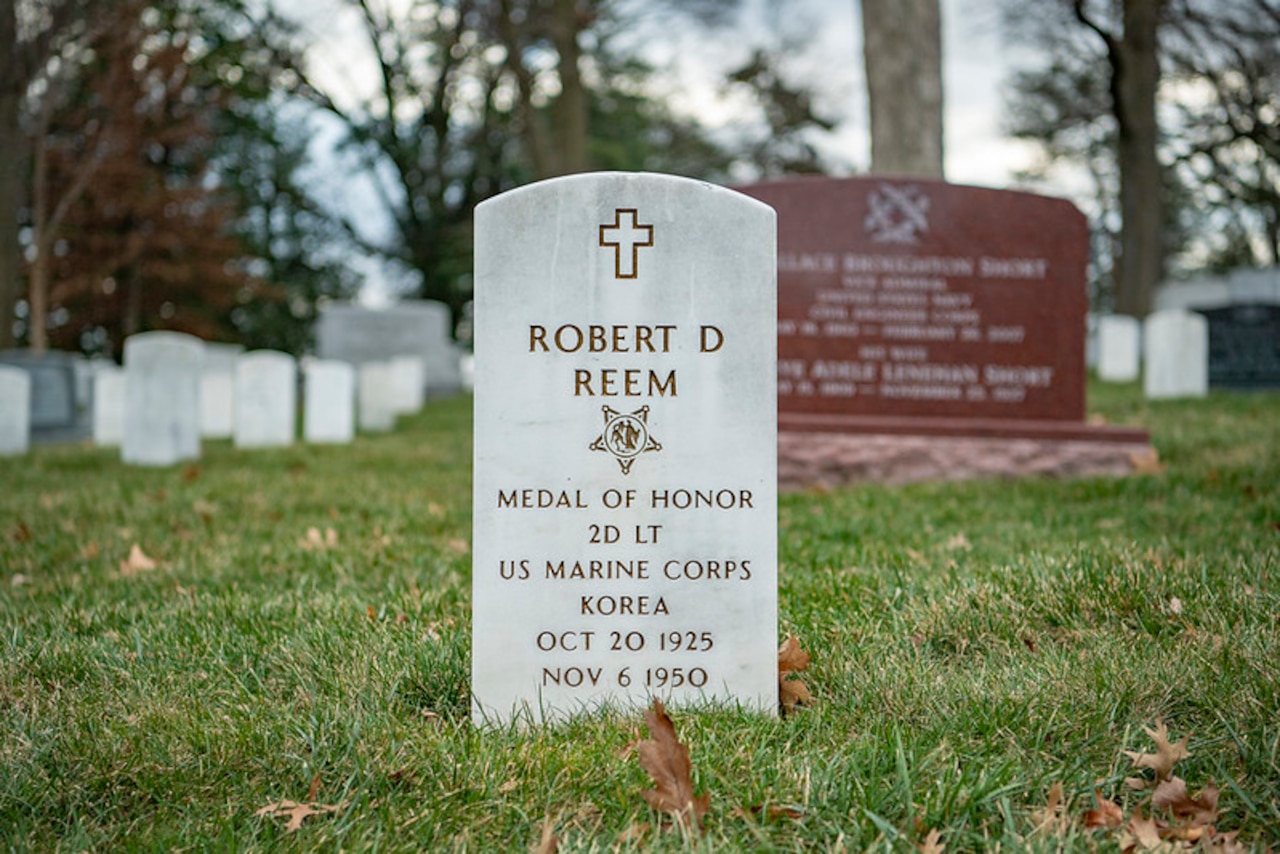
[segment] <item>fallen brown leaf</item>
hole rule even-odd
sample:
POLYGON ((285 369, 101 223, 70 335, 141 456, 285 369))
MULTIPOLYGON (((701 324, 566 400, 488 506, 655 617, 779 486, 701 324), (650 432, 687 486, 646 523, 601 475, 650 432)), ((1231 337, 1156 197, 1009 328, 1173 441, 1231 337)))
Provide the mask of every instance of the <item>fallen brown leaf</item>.
POLYGON ((1158 810, 1166 810, 1175 818, 1188 823, 1193 827, 1204 827, 1214 824, 1218 818, 1218 806, 1219 792, 1216 786, 1211 783, 1204 788, 1198 797, 1192 798, 1188 793, 1185 780, 1179 777, 1174 777, 1158 784, 1152 796, 1151 803, 1152 808, 1158 810))
POLYGON ((1238 831, 1230 832, 1216 835, 1202 844, 1202 848, 1213 854, 1244 854, 1249 849, 1237 841, 1238 831))
POLYGON ((144 553, 138 544, 134 543, 127 558, 120 563, 120 572, 125 575, 133 575, 143 571, 149 571, 155 569, 157 565, 156 561, 144 553))
POLYGON ((337 545, 338 541, 337 531, 328 526, 323 533, 316 527, 308 527, 304 537, 299 539, 298 545, 306 551, 322 551, 337 545))
POLYGON ((341 809, 341 805, 330 805, 310 803, 300 803, 287 800, 269 804, 255 812, 253 816, 288 817, 285 827, 287 831, 295 831, 299 829, 306 818, 310 816, 328 814, 337 812, 341 809))
POLYGON ((1120 843, 1122 851, 1132 851, 1136 849, 1145 851, 1154 849, 1162 846, 1163 842, 1160 835, 1160 831, 1153 817, 1144 817, 1140 810, 1136 810, 1129 820, 1121 837, 1120 843))
POLYGON ((917 850, 923 854, 942 854, 945 849, 945 844, 940 841, 940 832, 936 829, 931 829, 926 836, 925 839, 916 845, 917 850))
POLYGON ((1168 730, 1162 719, 1157 718, 1155 729, 1144 727, 1144 731, 1156 744, 1157 751, 1153 754, 1141 753, 1137 751, 1123 751, 1131 759, 1136 767, 1153 769, 1157 782, 1168 779, 1171 775, 1173 766, 1177 761, 1192 756, 1187 749, 1188 735, 1176 743, 1169 743, 1168 730))
POLYGON ((548 818, 545 822, 542 831, 540 842, 534 849, 535 854, 556 854, 559 844, 559 840, 555 833, 555 829, 554 822, 548 818))
POLYGON ((322 776, 318 771, 310 783, 307 798, 307 802, 314 802, 317 798, 322 781, 322 776))
POLYGON ((1118 805, 1111 801, 1102 797, 1100 792, 1095 790, 1095 796, 1096 808, 1088 810, 1084 813, 1083 820, 1085 827, 1089 829, 1107 829, 1119 827, 1124 824, 1124 814, 1118 805))
POLYGON ((636 749, 640 763, 655 783, 655 789, 643 791, 642 796, 654 809, 671 814, 682 828, 695 831, 700 828, 702 818, 709 807, 710 798, 709 794, 694 795, 688 746, 679 742, 672 721, 667 715, 661 701, 655 698, 651 707, 644 715, 650 738, 639 742, 636 749))
POLYGON ((1145 450, 1132 452, 1129 456, 1131 465, 1134 472, 1142 474, 1157 474, 1163 471, 1164 467, 1159 458, 1158 452, 1154 447, 1145 450))
POLYGON ((802 649, 797 638, 789 635, 778 651, 779 701, 784 714, 804 704, 812 704, 813 697, 806 684, 793 676, 797 672, 806 670, 812 657, 802 649))
POLYGON ((784 819, 799 820, 805 817, 805 810, 794 806, 772 805, 765 806, 761 805, 755 805, 748 808, 737 807, 730 814, 731 816, 745 819, 763 816, 764 820, 784 819))
POLYGON ((1032 812, 1032 820, 1035 826, 1035 832, 1047 835, 1054 835, 1067 826, 1068 820, 1063 813, 1063 804, 1064 790, 1061 781, 1055 781, 1051 786, 1047 795, 1045 807, 1032 812))
POLYGON ((28 525, 24 522, 19 522, 13 529, 11 536, 12 541, 16 543, 25 543, 31 541, 32 537, 32 533, 28 525))

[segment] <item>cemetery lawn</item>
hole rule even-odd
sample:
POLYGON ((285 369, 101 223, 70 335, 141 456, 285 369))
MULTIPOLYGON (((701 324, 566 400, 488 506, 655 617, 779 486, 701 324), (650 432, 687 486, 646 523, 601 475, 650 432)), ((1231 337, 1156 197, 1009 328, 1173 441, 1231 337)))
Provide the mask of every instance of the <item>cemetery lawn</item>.
POLYGON ((1152 796, 1122 781, 1144 775, 1124 752, 1157 753, 1147 729, 1160 720, 1191 752, 1172 769, 1193 795, 1212 783, 1220 793, 1214 825, 1255 851, 1280 846, 1280 395, 1216 395, 1203 402, 1144 403, 1135 387, 1092 388, 1090 408, 1114 422, 1150 427, 1163 468, 1125 479, 870 486, 784 495, 780 508, 780 640, 791 633, 813 657, 802 677, 814 694, 813 706, 779 719, 722 710, 670 709, 678 737, 689 746, 695 790, 711 797, 701 836, 667 832, 640 794, 652 785, 628 745, 645 735, 640 713, 605 715, 535 732, 478 732, 469 721, 470 398, 436 402, 390 435, 362 437, 351 447, 248 452, 209 442, 199 465, 155 470, 122 467, 115 452, 79 447, 38 448, 29 456, 0 462, 0 849, 533 850, 549 822, 562 850, 911 850, 933 837, 948 850, 1117 850, 1123 829, 1087 829, 1096 791, 1128 821, 1152 796), (316 805, 297 831, 259 809, 288 800, 316 805), (1046 809, 1061 783, 1059 810, 1046 809))

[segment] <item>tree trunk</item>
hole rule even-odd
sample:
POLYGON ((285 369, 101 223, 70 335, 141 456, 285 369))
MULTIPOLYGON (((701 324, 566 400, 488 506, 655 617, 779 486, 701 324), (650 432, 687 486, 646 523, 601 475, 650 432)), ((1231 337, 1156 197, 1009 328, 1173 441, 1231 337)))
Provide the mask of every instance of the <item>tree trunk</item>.
POLYGON ((580 72, 581 49, 578 40, 580 26, 577 0, 556 0, 553 12, 552 30, 554 43, 559 59, 557 68, 561 89, 553 108, 554 122, 559 144, 557 174, 568 174, 588 171, 590 167, 588 149, 588 113, 586 93, 580 72))
POLYGON ((1143 318, 1150 310, 1154 292, 1162 272, 1163 249, 1161 237, 1162 217, 1162 186, 1161 169, 1156 152, 1158 135, 1156 101, 1159 73, 1157 50, 1157 31, 1162 0, 1125 0, 1123 11, 1123 36, 1116 44, 1113 91, 1118 128, 1118 160, 1120 176, 1121 248, 1115 275, 1116 312, 1143 318))
POLYGON ((18 219, 22 195, 25 146, 19 120, 21 77, 18 59, 15 4, 9 0, 0 0, 0 350, 14 347, 15 306, 20 292, 20 259, 18 237, 18 219))
POLYGON ((941 64, 941 28, 939 0, 862 0, 863 52, 868 88, 871 138, 871 173, 876 174, 894 174, 941 178, 943 174, 943 98, 941 64))

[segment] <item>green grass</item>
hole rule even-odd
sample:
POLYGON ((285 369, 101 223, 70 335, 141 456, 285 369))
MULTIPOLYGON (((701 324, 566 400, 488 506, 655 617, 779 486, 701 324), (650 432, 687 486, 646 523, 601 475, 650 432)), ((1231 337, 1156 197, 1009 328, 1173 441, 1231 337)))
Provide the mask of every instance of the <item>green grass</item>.
POLYGON ((0 460, 0 849, 529 850, 550 819, 565 850, 909 850, 935 827, 949 850, 1116 850, 1116 835, 1094 835, 1076 822, 1055 837, 1036 833, 1034 816, 1055 781, 1063 784, 1074 818, 1091 806, 1095 787, 1130 810, 1142 798, 1121 785, 1131 766, 1121 751, 1152 749, 1142 729, 1161 717, 1194 754, 1177 767, 1193 792, 1213 780, 1222 789, 1220 825, 1257 849, 1280 842, 1280 396, 1213 396, 1207 401, 1145 404, 1133 387, 1092 388, 1091 407, 1114 422, 1149 426, 1166 468, 1130 478, 877 486, 787 495, 780 501, 780 631, 799 635, 814 661, 805 678, 817 697, 814 707, 779 720, 725 711, 672 713, 681 739, 690 745, 696 786, 713 799, 701 838, 651 834, 638 843, 617 841, 634 823, 659 821, 638 794, 650 784, 626 746, 641 730, 640 714, 600 716, 534 732, 478 732, 469 725, 470 404, 466 398, 436 403, 392 435, 363 437, 353 447, 244 452, 209 443, 198 467, 152 470, 122 467, 115 453, 80 447, 42 448, 23 459, 0 460), (254 811, 280 799, 303 800, 319 774, 318 802, 342 805, 337 814, 312 818, 296 834, 254 811), (799 807, 802 818, 759 821, 733 812, 767 804, 799 807), (131 574, 120 568, 135 543, 160 566, 131 574), (331 548, 307 548, 307 529, 336 531, 331 548))

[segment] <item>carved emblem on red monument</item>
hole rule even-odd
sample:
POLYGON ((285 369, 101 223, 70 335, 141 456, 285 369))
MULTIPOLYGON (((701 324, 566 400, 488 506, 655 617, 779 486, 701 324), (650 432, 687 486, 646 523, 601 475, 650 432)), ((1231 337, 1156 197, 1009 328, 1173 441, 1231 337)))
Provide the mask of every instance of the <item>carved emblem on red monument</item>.
POLYGON ((633 462, 641 453, 661 451, 661 445, 650 435, 647 422, 650 407, 644 406, 630 413, 621 413, 606 405, 602 407, 604 422, 604 428, 601 434, 590 446, 590 450, 610 452, 617 460, 624 475, 629 473, 633 462))
POLYGON ((874 242, 880 243, 913 244, 919 242, 919 235, 928 230, 929 197, 916 185, 898 185, 883 183, 868 195, 868 212, 864 221, 864 228, 874 242))

